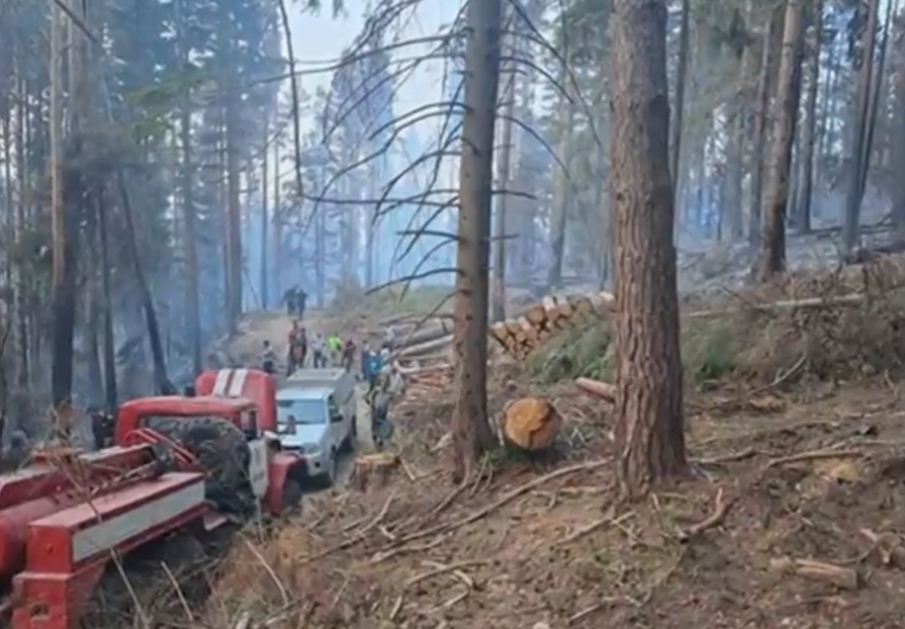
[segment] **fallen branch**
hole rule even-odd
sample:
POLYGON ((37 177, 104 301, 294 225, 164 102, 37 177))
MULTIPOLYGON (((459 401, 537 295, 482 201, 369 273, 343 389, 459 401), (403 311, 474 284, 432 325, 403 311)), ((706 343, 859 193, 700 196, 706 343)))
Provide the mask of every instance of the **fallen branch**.
POLYGON ((679 533, 679 541, 687 541, 698 536, 708 530, 722 524, 728 514, 729 510, 734 502, 734 500, 724 500, 724 493, 721 487, 717 493, 715 500, 715 505, 712 514, 699 523, 691 526, 679 533))
POLYGON ((611 525, 618 525, 634 515, 634 511, 629 511, 617 517, 610 515, 593 521, 577 529, 573 532, 565 537, 553 543, 554 547, 571 543, 603 527, 611 525))
POLYGON ((683 318, 704 318, 749 311, 753 311, 765 313, 772 313, 777 311, 820 308, 838 305, 850 305, 862 303, 867 298, 862 294, 851 294, 842 296, 829 298, 820 297, 760 303, 747 303, 741 306, 724 309, 709 309, 682 314, 683 318))
POLYGON ((457 521, 442 524, 420 531, 415 532, 400 539, 398 543, 405 543, 440 533, 447 533, 482 519, 513 500, 541 485, 556 479, 580 472, 597 469, 610 463, 611 459, 604 459, 575 465, 553 471, 509 491, 497 500, 483 508, 457 521))
POLYGON ((766 466, 767 469, 781 465, 792 463, 815 460, 826 459, 852 457, 861 457, 865 455, 862 450, 814 450, 795 454, 774 459, 768 462, 766 466))
POLYGON ((586 392, 601 397, 610 403, 615 402, 616 394, 616 387, 611 384, 583 377, 575 379, 575 384, 581 389, 586 392))
POLYGON ((882 564, 886 566, 893 566, 901 569, 905 569, 905 548, 902 547, 902 541, 900 537, 893 533, 888 533, 878 534, 870 529, 862 528, 860 532, 863 536, 869 540, 873 546, 878 552, 882 564))
POLYGON ((784 557, 771 561, 771 567, 780 572, 797 575, 805 578, 827 582, 841 589, 848 590, 857 590, 860 586, 859 574, 853 569, 847 568, 824 562, 804 559, 793 559, 784 557))
POLYGON ((462 561, 451 564, 441 564, 437 562, 429 562, 434 566, 433 569, 415 576, 404 583, 404 588, 408 588, 424 580, 448 573, 452 573, 470 587, 474 586, 473 580, 460 570, 463 568, 478 565, 482 565, 486 562, 477 560, 472 560, 468 561, 462 561))

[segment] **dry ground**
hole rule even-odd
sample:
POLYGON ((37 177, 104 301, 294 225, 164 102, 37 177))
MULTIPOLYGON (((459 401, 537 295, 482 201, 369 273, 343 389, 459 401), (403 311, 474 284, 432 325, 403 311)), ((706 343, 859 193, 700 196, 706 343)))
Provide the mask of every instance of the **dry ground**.
POLYGON ((688 478, 657 490, 642 504, 619 504, 613 490, 611 434, 614 420, 606 404, 578 392, 571 383, 537 388, 522 372, 495 367, 491 408, 497 413, 508 399, 527 392, 550 396, 566 421, 555 455, 531 462, 501 453, 486 458, 481 478, 465 487, 451 484, 442 438, 453 406, 442 392, 412 397, 397 412, 398 444, 404 464, 387 482, 307 500, 305 513, 266 541, 254 530, 233 546, 204 610, 192 615, 196 626, 245 629, 443 629, 687 628, 897 629, 905 625, 905 400, 899 391, 905 348, 900 330, 905 326, 904 264, 845 275, 795 279, 768 296, 741 295, 738 301, 821 298, 829 303, 855 292, 865 297, 830 307, 787 309, 735 308, 690 329, 726 328, 731 343, 708 344, 701 364, 724 364, 720 383, 702 380, 686 402, 691 468, 688 478))
POLYGON ((905 607, 905 552, 898 547, 905 528, 905 402, 887 378, 830 389, 756 394, 719 390, 690 401, 689 422, 694 477, 657 491, 643 504, 623 505, 615 503, 608 434, 612 422, 603 405, 563 386, 556 397, 567 422, 558 460, 522 462, 503 457, 487 460, 485 476, 470 487, 453 487, 443 472, 445 455, 433 451, 450 407, 441 401, 402 418, 404 469, 386 486, 311 500, 304 516, 279 532, 273 542, 238 545, 208 604, 206 625, 225 627, 247 618, 248 626, 367 629, 461 627, 530 628, 544 622, 550 627, 662 628, 825 627, 900 628, 905 607))

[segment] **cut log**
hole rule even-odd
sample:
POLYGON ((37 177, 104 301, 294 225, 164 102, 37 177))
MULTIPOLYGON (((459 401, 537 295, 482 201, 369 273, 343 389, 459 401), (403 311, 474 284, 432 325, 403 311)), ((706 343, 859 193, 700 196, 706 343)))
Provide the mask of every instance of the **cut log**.
POLYGON ((539 347, 557 331, 572 328, 598 319, 611 309, 614 299, 610 293, 602 292, 568 297, 560 297, 548 296, 528 308, 524 315, 493 324, 489 330, 490 336, 509 354, 517 360, 522 360, 539 347))
POLYGON ((415 345, 411 345, 400 349, 393 355, 394 359, 419 356, 430 353, 445 347, 451 343, 454 336, 450 334, 439 338, 415 345))
POLYGON ((575 384, 584 391, 600 397, 611 403, 615 401, 616 393, 615 385, 587 378, 577 378, 575 384))
POLYGON ((544 398, 532 397, 527 397, 512 401, 504 408, 499 428, 501 439, 505 445, 526 452, 538 452, 549 448, 553 443, 562 423, 561 417, 552 404, 544 398))
POLYGON ((397 454, 387 453, 375 453, 360 456, 355 459, 353 469, 350 476, 349 485, 359 491, 364 491, 370 487, 380 487, 386 485, 393 473, 400 466, 400 459, 397 454))
POLYGON ((861 304, 866 300, 865 295, 855 293, 836 297, 820 298, 808 298, 757 303, 747 303, 741 306, 722 309, 714 309, 702 310, 683 314, 683 318, 705 318, 725 315, 729 313, 749 311, 772 312, 826 308, 826 307, 861 304))
POLYGON ((397 335, 399 349, 422 344, 450 335, 453 331, 451 322, 440 321, 442 322, 432 324, 428 327, 423 327, 406 334, 397 335))

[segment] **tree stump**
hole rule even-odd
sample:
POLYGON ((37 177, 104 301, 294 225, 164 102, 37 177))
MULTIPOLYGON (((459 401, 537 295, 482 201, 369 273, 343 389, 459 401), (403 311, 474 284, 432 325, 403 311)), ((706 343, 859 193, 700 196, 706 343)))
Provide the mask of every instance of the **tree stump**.
POLYGON ((534 453, 548 449, 553 443, 562 423, 561 417, 551 403, 544 398, 532 397, 526 397, 509 402, 504 409, 502 418, 500 422, 500 430, 502 441, 506 446, 527 452, 534 453))
POLYGON ((400 459, 397 454, 387 453, 364 454, 355 459, 349 482, 350 487, 359 491, 364 491, 370 486, 382 487, 387 483, 390 477, 400 464, 400 459))

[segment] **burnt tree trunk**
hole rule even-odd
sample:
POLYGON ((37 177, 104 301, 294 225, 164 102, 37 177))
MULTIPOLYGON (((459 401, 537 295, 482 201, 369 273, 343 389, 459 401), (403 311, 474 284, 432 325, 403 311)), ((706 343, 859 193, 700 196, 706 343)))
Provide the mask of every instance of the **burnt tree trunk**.
POLYGON ((458 234, 454 348, 457 356, 455 375, 457 398, 452 420, 454 474, 459 480, 471 476, 482 453, 493 440, 487 417, 487 339, 489 290, 488 273, 490 248, 495 114, 500 69, 501 0, 470 2, 467 9, 468 37, 466 48, 464 96, 465 108, 462 153, 460 165, 460 204, 458 234))
POLYGON ((669 107, 666 62, 667 0, 614 0, 611 24, 612 58, 610 177, 610 205, 614 214, 616 279, 615 283, 616 401, 616 440, 619 457, 617 471, 621 491, 630 498, 643 496, 657 480, 684 473, 687 467, 683 411, 683 379, 680 355, 676 255, 673 239, 674 195, 669 163, 669 107))
POLYGON ((769 170, 768 187, 765 194, 764 217, 761 247, 755 271, 758 281, 764 282, 785 270, 786 254, 786 219, 789 199, 791 166, 800 92, 802 17, 804 0, 787 0, 780 61, 778 72, 775 109, 768 166, 769 170))

